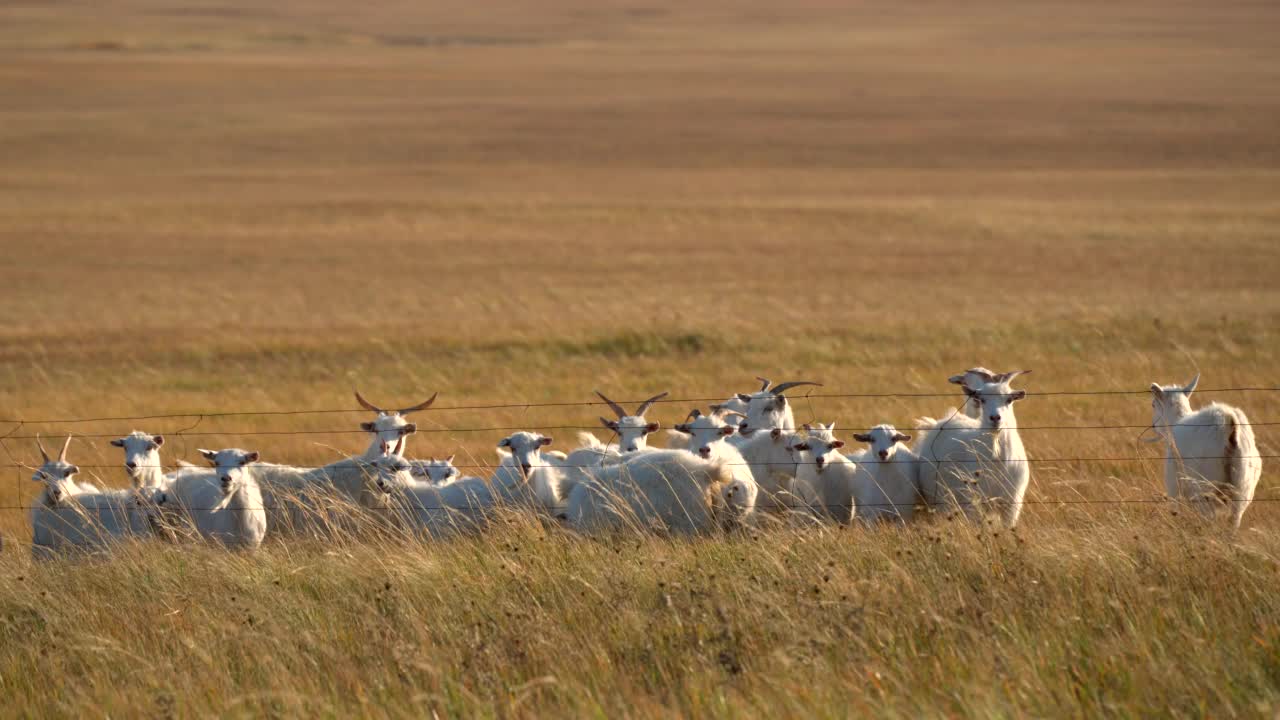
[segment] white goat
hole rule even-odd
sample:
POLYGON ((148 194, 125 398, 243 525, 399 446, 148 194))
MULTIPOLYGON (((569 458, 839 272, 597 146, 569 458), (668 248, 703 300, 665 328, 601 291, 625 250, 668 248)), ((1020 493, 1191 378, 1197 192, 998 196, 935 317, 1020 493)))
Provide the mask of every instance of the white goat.
MULTIPOLYGON (((992 383, 1009 382, 1020 375, 1029 374, 1030 370, 1020 370, 1003 373, 996 373, 979 366, 970 369, 961 374, 950 376, 948 382, 973 390, 978 390, 984 383, 992 383)), ((981 408, 974 396, 966 391, 964 404, 961 409, 962 414, 974 419, 981 419, 981 408)))
POLYGON ((869 432, 854 435, 854 440, 871 445, 868 449, 850 457, 857 465, 854 489, 857 519, 869 524, 881 520, 893 521, 901 523, 908 521, 913 517, 915 505, 919 499, 920 458, 903 444, 911 440, 911 436, 899 432, 891 425, 883 424, 871 428, 869 432))
POLYGON ((33 536, 33 556, 38 559, 51 556, 55 549, 71 546, 97 545, 100 535, 99 530, 90 527, 89 518, 77 507, 73 498, 82 494, 98 492, 96 488, 89 484, 81 485, 72 478, 80 471, 78 467, 66 461, 65 455, 72 436, 68 437, 57 460, 50 459, 38 436, 36 440, 43 462, 33 475, 31 480, 45 484, 40 496, 32 509, 31 517, 33 536))
POLYGON ((618 464, 590 468, 589 477, 575 486, 569 497, 564 519, 571 528, 584 533, 617 531, 629 528, 661 530, 679 534, 696 534, 709 532, 717 528, 732 528, 744 523, 753 510, 756 491, 753 482, 744 483, 734 477, 731 466, 722 458, 704 459, 686 450, 655 450, 630 456, 618 464))
POLYGON ((816 516, 830 519, 842 524, 850 524, 856 510, 855 484, 858 467, 850 458, 839 452, 845 443, 834 436, 835 423, 824 425, 820 423, 815 427, 804 425, 808 435, 793 447, 802 452, 792 493, 816 516))
POLYGON ((628 414, 625 409, 596 390, 596 394, 618 415, 617 421, 601 417, 602 425, 617 435, 617 443, 601 443, 593 434, 584 432, 578 435, 582 446, 567 454, 563 462, 564 474, 562 482, 562 494, 566 499, 575 485, 585 477, 584 473, 588 468, 619 462, 627 454, 648 451, 648 435, 657 432, 661 426, 659 422, 650 422, 643 416, 657 401, 667 396, 667 391, 641 402, 635 414, 628 414))
MULTIPOLYGON (((476 477, 456 478, 456 470, 445 477, 441 482, 421 481, 413 476, 415 465, 396 455, 388 455, 374 461, 376 490, 386 497, 385 505, 394 509, 414 528, 433 538, 479 529, 487 523, 495 503, 494 493, 486 481, 476 477)), ((440 474, 444 466, 453 467, 446 462, 428 467, 440 474)))
POLYGON ((500 462, 491 479, 491 485, 498 501, 503 504, 540 510, 552 511, 563 507, 565 496, 562 487, 564 476, 563 465, 566 456, 545 453, 541 450, 553 442, 553 438, 536 433, 521 431, 504 438, 498 443, 500 462))
MULTIPOLYGON (((740 412, 745 416, 740 427, 747 430, 766 430, 776 428, 789 431, 795 431, 794 415, 787 398, 782 394, 787 390, 799 386, 823 386, 818 382, 804 381, 786 382, 770 388, 770 382, 763 378, 758 378, 762 383, 762 389, 752 394, 739 393, 736 397, 740 402, 745 404, 745 409, 740 411, 721 406, 722 411, 740 412)), ((729 442, 740 445, 746 441, 740 437, 729 442)))
POLYGON ((405 419, 408 414, 429 408, 437 398, 438 393, 433 394, 429 399, 414 406, 397 410, 386 410, 372 404, 356 391, 355 396, 358 403, 363 407, 378 414, 373 421, 361 423, 361 429, 374 435, 372 443, 361 457, 367 460, 373 460, 386 454, 402 455, 406 452, 407 436, 416 432, 418 426, 405 419))
MULTIPOLYGON (((658 431, 661 423, 646 421, 645 414, 654 404, 670 393, 664 392, 643 401, 634 414, 630 414, 622 407, 598 391, 594 391, 617 415, 617 420, 610 420, 604 417, 599 418, 603 426, 617 435, 617 442, 604 445, 606 451, 626 453, 647 449, 648 445, 647 436, 658 431)), ((598 443, 589 443, 594 446, 598 443)))
POLYGON ((799 459, 795 444, 803 441, 801 435, 792 431, 775 428, 768 430, 757 430, 748 427, 739 431, 739 435, 746 440, 736 446, 750 469, 753 477, 760 489, 760 495, 756 507, 758 511, 778 512, 795 505, 792 496, 792 487, 795 481, 799 459))
POLYGON ((1240 409, 1221 403, 1212 403, 1193 413, 1189 399, 1199 382, 1199 374, 1186 386, 1151 384, 1153 416, 1152 425, 1158 436, 1153 442, 1163 440, 1166 445, 1165 482, 1168 498, 1190 501, 1202 514, 1211 515, 1221 504, 1230 503, 1232 527, 1239 528, 1244 513, 1252 500, 1263 469, 1251 423, 1240 409))
POLYGON ((734 435, 735 428, 723 420, 725 413, 702 414, 700 410, 694 409, 688 415, 685 422, 674 426, 677 432, 688 436, 686 450, 705 460, 722 460, 729 469, 733 482, 728 488, 739 502, 745 503, 749 499, 752 513, 757 506, 760 490, 751 467, 737 447, 726 441, 734 435))
POLYGON ((376 503, 370 503, 369 484, 376 472, 373 462, 364 455, 340 460, 318 468, 309 468, 258 462, 252 463, 252 472, 263 496, 270 533, 306 534, 342 527, 352 531, 350 511, 358 507, 372 508, 376 503))
POLYGON ((163 435, 154 435, 135 430, 128 435, 110 441, 110 445, 123 449, 125 457, 124 466, 134 488, 152 489, 164 486, 166 482, 159 451, 165 441, 163 435))
POLYGON ((741 482, 757 484, 752 469, 738 448, 727 441, 734 436, 735 427, 724 420, 722 413, 703 414, 697 408, 690 412, 685 421, 675 426, 674 431, 688 436, 684 449, 706 460, 717 459, 723 460, 728 464, 735 479, 741 482))
POLYGON ((267 515, 261 491, 255 478, 252 464, 258 460, 258 453, 235 449, 214 450, 198 450, 213 466, 213 471, 188 468, 181 471, 163 488, 153 491, 152 503, 161 513, 189 518, 197 532, 206 539, 236 549, 254 550, 260 546, 267 532, 267 515))
POLYGON ((37 443, 44 463, 32 476, 33 481, 45 483, 43 492, 31 512, 33 542, 32 551, 35 559, 45 559, 63 550, 100 550, 114 541, 127 536, 144 536, 149 530, 146 515, 139 509, 132 490, 101 491, 92 485, 73 480, 80 469, 65 459, 71 439, 69 435, 56 460, 51 459, 38 438, 37 443))
POLYGON ((441 485, 461 479, 461 474, 453 463, 455 456, 451 455, 442 459, 438 459, 433 456, 426 460, 407 460, 410 474, 415 480, 419 479, 437 485, 441 485))
POLYGON ((1018 432, 1013 403, 1025 397, 1025 391, 1011 389, 1008 380, 982 383, 976 389, 964 385, 965 392, 980 407, 980 420, 956 413, 942 421, 924 417, 916 424, 927 431, 918 441, 915 450, 921 460, 920 487, 926 503, 934 507, 953 503, 960 506, 971 520, 982 519, 989 505, 999 506, 1005 527, 1016 527, 1030 480, 1030 469, 1026 452, 1018 432))

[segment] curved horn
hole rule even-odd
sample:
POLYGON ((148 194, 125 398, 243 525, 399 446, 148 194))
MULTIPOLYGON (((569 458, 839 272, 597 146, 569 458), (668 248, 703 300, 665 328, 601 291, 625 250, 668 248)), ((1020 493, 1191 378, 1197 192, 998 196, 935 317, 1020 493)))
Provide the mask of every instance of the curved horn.
POLYGON ((67 453, 72 436, 69 434, 64 442, 64 444, 61 449, 58 460, 61 462, 65 462, 67 453))
POLYGON ((438 392, 436 392, 427 400, 417 405, 411 407, 398 410, 398 414, 404 415, 429 408, 434 402, 438 396, 438 392))
POLYGON ((771 384, 771 380, 758 376, 755 378, 762 383, 761 392, 769 390, 771 384))
POLYGON ((596 390, 595 392, 617 415, 619 419, 627 416, 626 411, 619 405, 602 394, 600 391, 596 390))
POLYGON ((1201 373, 1197 372, 1194 378, 1183 389, 1184 393, 1189 396, 1195 390, 1198 385, 1200 378, 1200 374, 1201 373))
POLYGON ((822 387, 821 383, 809 381, 797 381, 793 382, 788 382, 777 385, 770 390, 771 393, 776 396, 780 395, 787 390, 799 386, 807 386, 805 385, 822 387))
POLYGON ((669 392, 664 392, 646 400, 639 406, 635 415, 642 418, 648 410, 659 400, 669 395, 669 392))
POLYGON ((50 463, 50 458, 40 439, 38 432, 36 435, 36 443, 41 454, 43 459, 44 463, 50 463))
POLYGON ((384 413, 385 411, 369 402, 356 389, 355 393, 355 397, 358 403, 364 408, 377 413, 384 413))
POLYGON ((685 420, 686 423, 690 421, 695 420, 703 415, 702 414, 699 408, 693 408, 687 416, 685 420))
POLYGON ((1033 371, 1027 370, 1016 370, 1011 372, 1001 373, 996 375, 993 381, 1001 383, 1008 382, 1021 375, 1029 374, 1033 371))
POLYGON ((744 421, 748 418, 746 415, 740 412, 734 411, 728 411, 720 414, 720 418, 728 418, 726 417, 736 416, 743 419, 744 421))

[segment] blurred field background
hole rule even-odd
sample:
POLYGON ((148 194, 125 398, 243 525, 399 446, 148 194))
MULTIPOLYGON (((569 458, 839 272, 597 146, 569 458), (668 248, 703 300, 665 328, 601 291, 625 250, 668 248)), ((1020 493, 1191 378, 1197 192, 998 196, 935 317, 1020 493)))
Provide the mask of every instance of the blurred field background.
MULTIPOLYGON (((70 457, 107 486, 126 482, 109 439, 135 429, 167 434, 166 460, 196 460, 195 447, 246 446, 279 463, 317 464, 364 449, 363 412, 202 418, 201 413, 355 408, 353 386, 385 405, 409 405, 438 390, 440 409, 421 414, 410 455, 459 453, 458 464, 490 464, 501 427, 594 426, 601 406, 453 411, 448 406, 588 401, 596 387, 616 398, 717 398, 756 387, 753 376, 824 381, 823 393, 951 392, 944 377, 967 367, 1030 368, 1021 425, 1133 425, 1131 429, 1026 432, 1034 500, 1016 539, 939 530, 620 545, 617 550, 528 528, 438 549, 270 547, 255 558, 144 547, 117 563, 31 568, 24 506, 37 495, 29 468, 0 468, 0 688, 35 715, 332 713, 640 714, 1275 715, 1280 694, 1275 503, 1256 502, 1238 535, 1192 528, 1155 505, 1054 505, 1055 500, 1155 500, 1161 487, 1158 461, 1050 462, 1048 458, 1157 458, 1157 448, 1136 441, 1151 412, 1146 395, 1035 396, 1038 391, 1136 390, 1203 372, 1202 388, 1276 386, 1280 261, 1280 6, 1260 2, 1094 3, 552 2, 540 3, 171 3, 116 1, 0 4, 0 413, 10 467, 38 457, 29 435, 79 433, 70 457), (681 609, 656 558, 682 569, 688 626, 656 649, 635 650, 659 616, 681 609), (53 669, 74 671, 86 681, 50 696, 53 669), (40 420, 170 414, 184 417, 73 423, 40 420), (981 614, 1037 596, 1006 623, 981 614), (545 644, 513 646, 538 621, 545 644), (844 581, 834 596, 808 589, 844 581)), ((959 398, 797 398, 797 416, 852 430, 946 412, 959 398)), ((1280 422, 1280 392, 1198 394, 1242 405, 1255 423, 1280 422)), ((669 427, 692 407, 670 403, 653 413, 669 427)), ((1262 454, 1278 452, 1274 427, 1257 426, 1262 454)), ((1267 469, 1258 497, 1280 498, 1267 469)), ((553 431, 564 450, 575 431, 553 431)))

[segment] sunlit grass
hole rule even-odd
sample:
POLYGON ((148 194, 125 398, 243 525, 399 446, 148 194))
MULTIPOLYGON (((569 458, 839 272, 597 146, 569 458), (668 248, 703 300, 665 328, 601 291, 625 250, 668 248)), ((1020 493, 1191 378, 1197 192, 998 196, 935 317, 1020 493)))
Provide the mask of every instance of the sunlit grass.
MULTIPOLYGON (((627 7, 566 1, 493 5, 226 4, 174 9, 148 0, 0 7, 0 419, 0 571, 0 707, 27 716, 790 716, 1274 716, 1280 708, 1279 505, 1269 469, 1238 534, 1161 504, 1159 448, 1138 441, 1150 414, 1145 386, 1202 375, 1201 388, 1280 385, 1276 8, 1259 3, 968 4, 961 10, 893 3, 661 2, 627 7), (670 427, 699 400, 755 388, 754 376, 823 381, 817 397, 793 396, 798 420, 836 421, 839 434, 941 414, 960 402, 945 377, 971 365, 1033 369, 1017 411, 1033 466, 1030 502, 1016 533, 969 527, 937 516, 904 530, 771 529, 689 541, 638 535, 589 540, 517 515, 484 535, 425 545, 384 527, 322 541, 272 540, 251 556, 190 543, 137 543, 104 557, 33 565, 27 557, 35 435, 76 434, 70 457, 103 486, 126 485, 114 438, 135 429, 165 434, 164 461, 198 461, 197 447, 243 446, 279 463, 321 464, 364 449, 352 388, 391 406, 442 394, 408 447, 483 473, 507 428, 543 429, 565 450, 602 410, 591 390, 625 401, 671 392, 649 415, 670 427), (148 419, 68 423, 66 418, 159 416, 148 419), (1087 390, 1133 390, 1133 395, 1049 395, 1087 390), (899 390, 941 397, 858 397, 899 390)), ((1199 394, 1240 405, 1256 423, 1280 422, 1280 392, 1199 394)), ((1273 426, 1256 426, 1262 454, 1277 453, 1273 426)))

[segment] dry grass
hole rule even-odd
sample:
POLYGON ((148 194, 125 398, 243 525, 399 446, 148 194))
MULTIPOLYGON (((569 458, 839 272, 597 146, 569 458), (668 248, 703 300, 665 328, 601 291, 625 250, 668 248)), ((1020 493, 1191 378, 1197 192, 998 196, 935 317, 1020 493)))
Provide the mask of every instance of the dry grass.
MULTIPOLYGON (((823 379, 831 392, 947 391, 940 378, 974 363, 1034 368, 1028 390, 1137 389, 1204 371, 1202 386, 1276 385, 1280 292, 1280 62, 1273 36, 1280 9, 1264 3, 970 3, 961 8, 880 3, 520 3, 471 9, 441 4, 206 4, 193 8, 125 1, 0 8, 0 315, 0 416, 30 419, 349 407, 352 384, 391 404, 442 390, 441 406, 587 399, 595 386, 621 397, 717 397, 752 386, 751 375, 823 379)), ((1059 500, 1155 498, 1157 462, 1038 462, 1023 530, 997 536, 942 526, 900 532, 763 535, 693 543, 648 539, 593 543, 521 525, 486 538, 420 548, 389 540, 326 549, 277 543, 251 558, 197 548, 139 547, 112 561, 30 566, 24 511, 0 509, 0 693, 31 715, 446 713, 524 714, 1273 715, 1280 707, 1276 503, 1258 503, 1232 538, 1147 505, 1056 505, 1059 500)), ((286 462, 317 463, 363 447, 356 413, 2 425, 0 433, 83 433, 72 458, 109 485, 124 484, 109 437, 137 428, 169 434, 165 457, 194 459, 194 446, 243 445, 286 462)), ((411 450, 490 462, 497 427, 590 426, 596 407, 427 412, 411 450)), ((1032 397, 1018 409, 1023 425, 1140 425, 1150 418, 1144 396, 1032 397)), ((1153 456, 1135 429, 1027 432, 1033 458, 1153 456)), ((798 415, 851 428, 943 412, 946 399, 802 400, 798 415)), ((1258 422, 1280 421, 1280 393, 1227 394, 1258 422)), ((13 509, 35 497, 27 469, 0 474, 0 505, 13 509)), ((7 452, 30 464, 34 444, 9 438, 7 452)), ((1257 427, 1263 454, 1277 452, 1271 426, 1257 427)), ((657 414, 669 425, 690 408, 666 405, 657 414)), ((1278 497, 1267 474, 1259 495, 1278 497)))

